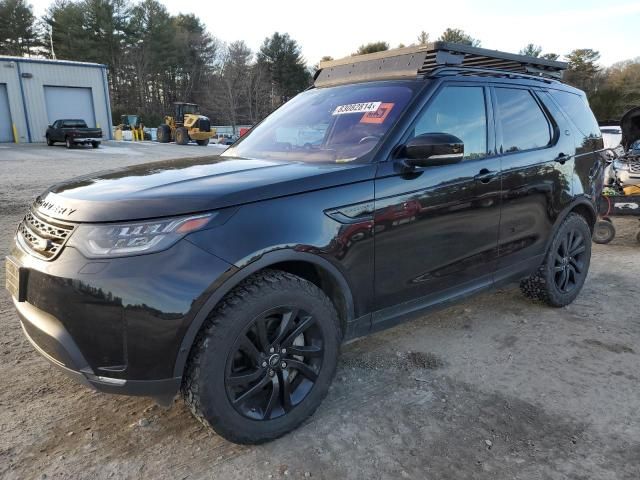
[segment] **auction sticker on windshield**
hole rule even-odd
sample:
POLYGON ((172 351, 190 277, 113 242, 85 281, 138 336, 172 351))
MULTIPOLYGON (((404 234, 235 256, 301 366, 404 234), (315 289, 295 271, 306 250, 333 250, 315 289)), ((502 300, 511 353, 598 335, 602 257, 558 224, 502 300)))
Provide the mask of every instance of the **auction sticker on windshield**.
POLYGON ((382 102, 367 102, 363 103, 357 103, 353 104, 341 105, 337 106, 331 115, 339 115, 353 113, 362 113, 373 112, 377 111, 380 106, 382 102))
POLYGON ((394 103, 382 103, 378 109, 374 112, 368 112, 364 114, 359 123, 381 124, 385 121, 394 106, 394 103))

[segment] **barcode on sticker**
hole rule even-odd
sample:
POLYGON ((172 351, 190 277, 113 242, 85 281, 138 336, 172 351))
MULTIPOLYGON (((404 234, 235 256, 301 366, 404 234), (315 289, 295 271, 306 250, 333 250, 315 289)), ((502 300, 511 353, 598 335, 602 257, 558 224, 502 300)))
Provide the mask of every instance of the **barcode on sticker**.
POLYGON ((377 111, 381 104, 381 102, 368 102, 364 103, 357 103, 353 104, 341 105, 337 106, 331 115, 339 115, 353 113, 362 113, 373 112, 377 111))

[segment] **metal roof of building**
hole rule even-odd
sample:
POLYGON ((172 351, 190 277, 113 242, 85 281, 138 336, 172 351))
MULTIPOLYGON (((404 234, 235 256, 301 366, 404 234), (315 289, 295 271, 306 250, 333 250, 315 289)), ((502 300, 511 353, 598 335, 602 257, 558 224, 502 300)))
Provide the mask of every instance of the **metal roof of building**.
POLYGON ((36 57, 22 57, 14 56, 0 55, 0 61, 12 62, 33 63, 46 63, 58 65, 64 65, 84 67, 107 68, 107 66, 103 64, 88 62, 83 62, 68 60, 64 60, 52 59, 36 57))

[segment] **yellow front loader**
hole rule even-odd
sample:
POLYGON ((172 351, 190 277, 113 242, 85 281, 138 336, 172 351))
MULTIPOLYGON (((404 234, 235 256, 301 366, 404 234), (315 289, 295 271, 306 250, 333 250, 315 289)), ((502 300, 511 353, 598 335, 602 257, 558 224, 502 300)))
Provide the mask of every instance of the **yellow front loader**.
POLYGON ((216 130, 212 129, 209 118, 198 113, 198 105, 192 103, 174 102, 175 112, 174 116, 165 116, 164 123, 159 126, 157 132, 157 138, 159 143, 166 143, 173 141, 180 145, 185 145, 194 140, 199 146, 207 146, 211 138, 215 136, 216 130))

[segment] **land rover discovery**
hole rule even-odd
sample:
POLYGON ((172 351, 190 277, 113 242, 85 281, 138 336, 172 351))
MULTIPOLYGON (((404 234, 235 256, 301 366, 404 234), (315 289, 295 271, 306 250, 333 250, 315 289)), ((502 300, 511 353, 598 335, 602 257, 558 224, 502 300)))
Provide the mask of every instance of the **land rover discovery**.
POLYGON ((450 44, 438 43, 325 63, 315 77, 314 86, 286 103, 220 156, 150 163, 86 176, 52 186, 37 199, 16 230, 15 243, 6 261, 7 281, 26 337, 45 358, 83 384, 104 392, 149 396, 169 404, 179 391, 196 417, 232 442, 255 443, 271 440, 297 427, 316 410, 332 382, 341 343, 396 324, 485 289, 518 280, 525 295, 557 308, 573 301, 581 290, 589 269, 596 200, 602 187, 603 139, 583 93, 558 81, 563 63, 450 44))

